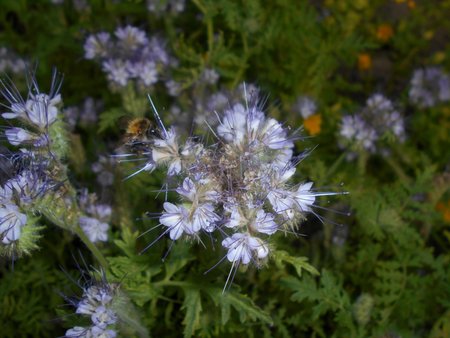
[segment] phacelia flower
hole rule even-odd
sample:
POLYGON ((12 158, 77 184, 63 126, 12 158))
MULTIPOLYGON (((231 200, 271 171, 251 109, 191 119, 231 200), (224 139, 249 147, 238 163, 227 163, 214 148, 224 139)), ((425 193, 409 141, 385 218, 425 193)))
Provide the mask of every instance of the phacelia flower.
POLYGON ((109 205, 97 203, 97 196, 94 194, 88 194, 86 189, 81 192, 79 199, 79 205, 81 210, 85 215, 80 216, 78 219, 79 224, 84 233, 86 234, 90 241, 94 243, 100 241, 106 242, 108 238, 109 223, 111 216, 112 210, 109 205))
POLYGON ((158 37, 149 37, 146 32, 139 28, 128 25, 116 29, 112 37, 110 33, 104 32, 93 34, 87 37, 84 47, 86 59, 94 59, 99 61, 110 82, 113 87, 123 88, 131 81, 136 81, 136 83, 146 88, 150 87, 163 77, 162 74, 166 74, 169 66, 176 63, 166 50, 165 41, 158 37))
POLYGON ((79 281, 84 281, 83 285, 78 282, 76 285, 82 288, 82 297, 70 297, 64 296, 67 302, 75 308, 75 313, 84 317, 85 321, 85 326, 76 326, 67 330, 64 337, 87 337, 92 338, 96 337, 109 338, 128 336, 148 336, 147 330, 140 325, 139 319, 129 299, 122 289, 120 284, 108 282, 104 270, 99 270, 87 271, 80 269, 82 275, 79 281))
POLYGON ((27 67, 27 61, 19 56, 13 51, 5 47, 0 47, 0 73, 9 73, 20 74, 24 72, 27 67))
POLYGON ((402 142, 405 140, 405 130, 403 117, 395 108, 390 100, 380 94, 374 94, 366 100, 366 105, 358 114, 343 116, 340 129, 341 143, 341 147, 349 147, 355 151, 359 151, 364 150, 370 153, 374 153, 385 149, 380 147, 380 141, 385 134, 390 133, 397 141, 402 142))
POLYGON ((418 106, 426 108, 428 107, 432 107, 440 103, 450 101, 450 76, 443 72, 442 68, 430 66, 422 69, 418 69, 414 71, 410 85, 409 96, 410 102, 418 106))
MULTIPOLYGON (((151 159, 156 167, 168 168, 167 173, 172 182, 179 182, 174 190, 178 195, 180 203, 164 202, 164 210, 159 218, 159 223, 165 227, 158 239, 167 233, 172 241, 187 239, 201 241, 201 234, 212 236, 219 233, 222 238, 222 245, 227 251, 226 257, 232 264, 232 271, 242 265, 254 263, 259 267, 271 253, 270 238, 278 232, 295 231, 308 213, 313 213, 317 197, 338 194, 333 192, 322 192, 312 189, 313 182, 306 182, 297 186, 290 183, 296 169, 296 165, 307 155, 293 156, 294 141, 301 138, 295 134, 291 134, 288 128, 274 119, 266 116, 260 103, 246 101, 233 104, 217 113, 218 121, 215 128, 208 124, 208 127, 216 138, 213 144, 205 144, 202 138, 193 136, 183 139, 172 127, 167 131, 161 123, 161 131, 149 138, 144 152, 150 154, 151 159)), ((160 116, 155 113, 158 121, 160 116)))
POLYGON ((147 3, 147 10, 156 14, 156 15, 169 14, 178 14, 184 11, 185 7, 185 0, 147 0, 146 5, 147 3))

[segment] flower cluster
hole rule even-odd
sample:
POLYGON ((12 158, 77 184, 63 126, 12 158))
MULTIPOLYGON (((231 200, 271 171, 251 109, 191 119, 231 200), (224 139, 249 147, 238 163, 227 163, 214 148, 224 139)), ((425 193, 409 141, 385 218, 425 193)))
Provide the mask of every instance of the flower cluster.
POLYGON ((76 313, 90 317, 91 325, 87 327, 76 326, 66 331, 65 337, 96 337, 113 338, 117 336, 117 332, 115 328, 118 318, 113 306, 116 290, 118 286, 114 284, 104 283, 97 283, 83 289, 83 294, 82 299, 77 302, 74 302, 76 307, 76 313))
POLYGON ((147 0, 146 4, 147 6, 147 10, 150 12, 154 13, 159 16, 160 15, 168 13, 177 14, 182 13, 185 9, 185 0, 147 0))
MULTIPOLYGON (((2 188, 0 185, 0 240, 5 250, 14 245, 22 238, 23 233, 23 229, 27 224, 29 220, 27 213, 31 202, 41 194, 45 192, 46 186, 39 176, 32 172, 28 171, 24 171, 5 182, 2 188)), ((27 231, 29 236, 30 231, 27 231)))
POLYGON ((366 105, 358 115, 349 115, 343 116, 340 129, 341 143, 341 147, 350 148, 355 151, 364 150, 374 154, 377 150, 377 142, 384 136, 389 133, 402 143, 405 139, 404 120, 400 114, 394 107, 391 101, 380 94, 374 94, 366 100, 366 105))
POLYGON ((106 242, 108 238, 109 222, 111 217, 112 211, 111 207, 106 204, 101 204, 97 203, 97 196, 94 194, 89 194, 85 188, 80 195, 79 200, 80 209, 85 213, 78 218, 81 229, 88 237, 90 241, 94 243, 100 241, 106 242))
POLYGON ((1 47, 0 50, 0 71, 1 73, 6 72, 11 72, 15 74, 21 73, 25 70, 27 66, 27 62, 23 59, 17 56, 14 52, 9 49, 5 47, 1 47))
MULTIPOLYGON (((215 69, 205 69, 201 74, 198 81, 192 87, 189 95, 190 101, 188 105, 183 109, 176 105, 173 105, 170 110, 172 119, 184 123, 188 125, 193 122, 198 125, 203 126, 206 122, 211 126, 216 126, 218 123, 216 112, 219 112, 244 100, 243 93, 243 85, 238 86, 235 90, 231 90, 223 88, 217 91, 217 84, 219 79, 219 75, 215 69), (188 121, 183 121, 188 117, 192 119, 188 121)), ((251 99, 257 98, 260 91, 255 85, 247 84, 246 88, 247 96, 251 99)), ((179 92, 174 92, 173 95, 179 95, 179 92)))
POLYGON ((97 161, 92 164, 91 168, 93 172, 97 175, 97 182, 103 187, 108 187, 113 185, 114 181, 114 171, 116 162, 113 158, 102 155, 100 155, 97 161))
POLYGON ((5 106, 9 109, 0 116, 7 120, 18 120, 20 127, 14 127, 10 125, 4 129, 4 137, 15 151, 9 151, 3 155, 3 159, 10 164, 12 178, 7 181, 0 190, 0 237, 4 246, 0 252, 9 255, 28 253, 34 246, 33 239, 36 239, 35 231, 38 227, 34 224, 34 216, 39 210, 39 204, 45 195, 55 187, 59 181, 58 157, 62 155, 66 146, 65 141, 61 139, 60 126, 58 119, 59 110, 58 106, 61 101, 59 93, 59 82, 55 74, 52 83, 50 94, 41 93, 34 78, 32 78, 28 96, 26 100, 21 97, 14 85, 2 81, 3 88, 1 92, 10 105, 5 106))
POLYGON ((25 100, 11 81, 1 81, 2 88, 1 93, 8 103, 3 105, 8 109, 0 115, 8 122, 7 127, 3 127, 3 135, 8 146, 1 156, 2 164, 9 167, 9 179, 2 180, 0 188, 0 254, 12 257, 28 254, 37 247, 38 232, 41 228, 40 217, 45 216, 46 220, 62 228, 81 234, 83 230, 91 242, 107 240, 108 223, 111 213, 111 207, 104 205, 98 205, 91 199, 85 198, 89 202, 77 201, 75 191, 67 177, 67 169, 64 159, 68 151, 67 127, 61 118, 61 97, 59 93, 61 82, 55 71, 48 95, 41 92, 33 73, 28 80, 30 86, 25 100), (17 126, 13 126, 10 121, 17 121, 17 126))
POLYGON ((240 265, 254 263, 259 266, 267 259, 272 249, 267 238, 278 232, 286 232, 295 230, 308 213, 313 212, 316 197, 337 194, 330 192, 319 192, 314 189, 312 181, 294 185, 289 182, 296 172, 296 166, 305 155, 293 156, 294 141, 300 137, 288 134, 290 130, 274 119, 266 117, 258 101, 252 102, 247 100, 243 103, 237 103, 224 110, 216 128, 210 130, 217 140, 213 145, 206 145, 200 142, 198 137, 189 137, 183 143, 174 127, 166 130, 161 123, 161 137, 154 137, 149 143, 148 160, 141 170, 152 170, 157 167, 167 167, 167 176, 180 180, 176 189, 181 203, 164 202, 164 211, 158 220, 165 228, 162 236, 167 233, 173 241, 185 238, 201 241, 200 234, 217 232, 222 238, 221 244, 227 251, 226 257, 232 264, 232 271, 240 265))
POLYGON ((106 31, 89 35, 84 44, 85 58, 98 60, 111 83, 115 87, 125 87, 131 80, 136 80, 139 85, 145 88, 152 86, 159 80, 169 67, 175 65, 176 61, 171 57, 166 49, 164 41, 156 36, 149 38, 146 32, 136 27, 128 25, 124 27, 118 27, 112 35, 106 31))
POLYGON ((94 126, 98 119, 99 112, 103 110, 103 102, 99 100, 96 100, 88 96, 80 106, 71 106, 64 109, 64 113, 67 123, 71 130, 75 129, 78 124, 84 127, 94 126))
POLYGON ((442 102, 446 102, 450 100, 450 76, 442 71, 442 69, 438 67, 426 67, 426 68, 414 70, 415 71, 411 80, 411 86, 409 92, 409 98, 412 103, 421 107, 432 107, 442 102))

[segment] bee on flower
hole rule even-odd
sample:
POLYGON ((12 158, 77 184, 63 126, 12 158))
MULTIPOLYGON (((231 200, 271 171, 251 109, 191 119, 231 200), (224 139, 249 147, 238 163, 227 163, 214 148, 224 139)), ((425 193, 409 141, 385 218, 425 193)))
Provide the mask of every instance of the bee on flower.
MULTIPOLYGON (((217 234, 222 237, 221 244, 227 253, 222 260, 227 259, 232 265, 226 286, 238 267, 242 265, 254 264, 259 267, 265 262, 273 249, 269 238, 279 232, 291 232, 297 229, 308 213, 316 214, 314 210, 317 197, 339 194, 334 192, 321 192, 313 188, 313 181, 294 184, 290 182, 296 171, 296 166, 305 155, 294 156, 294 142, 301 139, 297 132, 291 133, 289 129, 275 119, 266 116, 259 101, 252 102, 246 101, 237 103, 217 114, 219 120, 215 128, 207 124, 216 140, 213 144, 204 144, 201 137, 189 137, 184 140, 174 127, 163 129, 159 136, 154 135, 148 144, 150 161, 155 168, 164 168, 173 182, 179 182, 175 190, 181 202, 175 203, 166 201, 159 221, 164 230, 158 238, 147 246, 144 251, 167 233, 172 241, 191 239, 201 242, 201 234, 213 235, 217 234)), ((155 110, 155 115, 160 122, 159 116, 155 110)))

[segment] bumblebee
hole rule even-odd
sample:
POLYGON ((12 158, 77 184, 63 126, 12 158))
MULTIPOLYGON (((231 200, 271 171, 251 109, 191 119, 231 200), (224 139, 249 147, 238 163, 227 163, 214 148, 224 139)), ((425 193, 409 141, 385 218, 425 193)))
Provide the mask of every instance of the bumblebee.
POLYGON ((124 135, 123 140, 124 145, 128 147, 133 151, 138 151, 136 152, 144 151, 148 149, 148 145, 150 141, 151 136, 158 137, 160 134, 158 130, 151 120, 144 118, 135 118, 129 121, 124 135))

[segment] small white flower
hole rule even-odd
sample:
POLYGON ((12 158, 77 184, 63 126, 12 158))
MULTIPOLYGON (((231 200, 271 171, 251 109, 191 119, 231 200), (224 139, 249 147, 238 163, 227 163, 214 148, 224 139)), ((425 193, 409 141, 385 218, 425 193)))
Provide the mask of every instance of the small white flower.
POLYGON ((227 258, 230 262, 241 262, 245 265, 249 264, 251 260, 255 257, 259 259, 263 259, 268 255, 269 251, 268 246, 260 239, 252 236, 246 233, 236 233, 222 241, 222 246, 228 249, 227 258))
POLYGON ((119 59, 110 59, 102 62, 103 69, 108 75, 108 79, 114 83, 120 86, 125 87, 130 77, 130 74, 125 63, 119 59))
POLYGON ((197 190, 193 181, 188 177, 184 179, 182 186, 177 188, 176 191, 181 195, 185 197, 191 201, 194 201, 197 191, 197 190))
POLYGON ((241 222, 242 216, 240 215, 239 208, 233 203, 228 203, 224 205, 224 209, 228 212, 230 213, 230 215, 225 221, 224 226, 225 226, 229 228, 234 228, 239 226, 241 222))
POLYGON ((147 62, 143 64, 142 64, 140 68, 139 78, 145 86, 150 86, 158 81, 158 74, 155 63, 153 62, 147 62))
POLYGON ((98 241, 107 241, 108 237, 107 231, 108 233, 109 225, 106 223, 101 222, 97 219, 83 216, 79 218, 79 223, 81 227, 84 232, 88 237, 90 241, 94 243, 98 241))
POLYGON ((233 108, 225 111, 223 119, 217 129, 218 135, 224 138, 227 142, 231 142, 237 145, 241 143, 244 139, 246 132, 246 122, 247 112, 242 104, 236 104, 233 108))
POLYGON ((26 108, 24 104, 15 102, 17 103, 11 103, 11 112, 5 113, 2 114, 2 117, 6 119, 23 118, 27 119, 26 118, 26 108))
POLYGON ((270 235, 276 232, 278 228, 278 224, 274 222, 274 217, 271 213, 267 213, 263 210, 261 209, 257 211, 256 217, 254 221, 250 226, 252 228, 257 231, 261 233, 264 233, 270 235))
POLYGON ((214 211, 214 206, 210 203, 205 203, 197 206, 194 211, 192 218, 192 226, 195 232, 202 229, 208 232, 211 232, 215 230, 215 224, 221 219, 214 211))
MULTIPOLYGON (((177 240, 184 232, 190 235, 196 232, 195 231, 189 221, 188 216, 188 210, 182 206, 178 206, 173 204, 169 202, 165 202, 163 206, 164 206, 165 212, 161 215, 160 219, 160 223, 166 226, 170 229, 170 238, 173 240, 177 240)), ((196 231, 200 230, 199 227, 196 231)))
POLYGON ((294 106, 294 109, 299 112, 303 119, 306 119, 312 115, 316 113, 317 107, 315 101, 310 98, 310 97, 306 96, 302 96, 297 99, 297 100, 294 106))
POLYGON ((86 59, 93 59, 97 57, 106 57, 110 46, 110 34, 106 32, 99 32, 101 33, 94 34, 89 36, 84 44, 85 56, 86 59))
POLYGON ((21 213, 19 209, 16 205, 7 203, 9 204, 0 204, 0 239, 3 244, 8 244, 15 241, 19 239, 21 234, 21 228, 25 225, 27 221, 27 217, 25 214, 21 213))
POLYGON ((10 128, 5 131, 5 135, 10 143, 11 144, 15 146, 19 145, 23 143, 34 139, 35 137, 36 136, 24 129, 16 127, 12 127, 14 128, 10 128))
POLYGON ((111 289, 106 287, 101 287, 94 285, 84 290, 83 296, 82 300, 78 303, 76 313, 81 314, 92 315, 96 310, 100 306, 104 306, 108 304, 112 301, 112 296, 111 289))
POLYGON ((299 186, 297 191, 294 196, 297 206, 301 212, 309 212, 311 211, 311 207, 315 201, 315 194, 311 192, 311 188, 313 184, 313 182, 307 182, 309 183, 302 184, 299 186))
POLYGON ((58 112, 56 105, 61 102, 61 98, 60 93, 52 98, 51 98, 46 94, 38 94, 26 101, 26 111, 28 119, 33 123, 41 128, 45 128, 52 124, 56 120, 58 112))
POLYGON ((95 310, 95 312, 91 315, 91 319, 95 326, 97 326, 100 328, 104 329, 109 325, 116 323, 117 319, 117 317, 114 311, 110 309, 108 309, 104 306, 98 306, 95 310))
POLYGON ((90 329, 92 337, 93 338, 115 338, 117 335, 116 331, 109 329, 104 329, 100 327, 96 326, 94 326, 90 329))
POLYGON ((181 173, 182 166, 177 139, 177 136, 174 129, 169 129, 164 139, 154 139, 154 146, 152 150, 152 157, 155 163, 168 163, 168 175, 171 176, 181 173))
POLYGON ((293 145, 292 141, 287 139, 287 134, 283 127, 276 120, 271 118, 267 120, 263 128, 260 132, 262 136, 262 143, 271 149, 275 149, 277 150, 285 148, 291 148, 293 145))
POLYGON ((126 49, 127 48, 130 50, 135 50, 141 46, 147 44, 148 40, 145 32, 133 26, 128 25, 125 27, 118 27, 114 33, 126 49))
POLYGON ((367 108, 371 109, 377 112, 384 113, 382 112, 393 110, 393 106, 391 101, 381 94, 374 94, 368 98, 366 104, 367 108))
POLYGON ((66 331, 65 336, 65 337, 72 338, 91 338, 92 336, 90 331, 89 328, 86 328, 77 326, 75 327, 70 329, 66 331))
POLYGON ((282 189, 273 189, 268 193, 267 197, 269 200, 275 213, 276 213, 282 216, 286 219, 292 219, 294 216, 294 211, 293 207, 295 203, 295 201, 290 191, 282 189))

